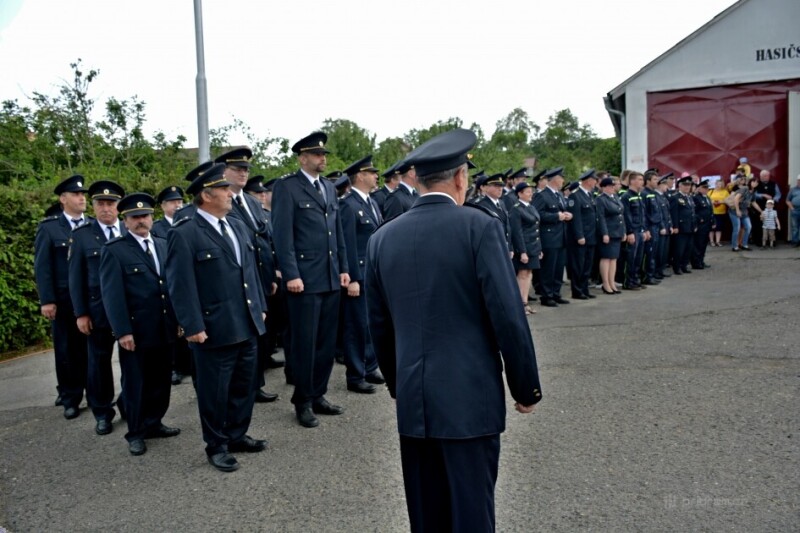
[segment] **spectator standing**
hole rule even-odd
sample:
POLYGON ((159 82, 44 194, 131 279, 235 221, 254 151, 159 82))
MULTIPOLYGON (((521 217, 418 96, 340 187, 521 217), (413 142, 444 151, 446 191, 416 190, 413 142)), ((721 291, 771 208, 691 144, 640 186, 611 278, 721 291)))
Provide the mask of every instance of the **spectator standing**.
POLYGON ((708 193, 708 196, 711 201, 713 208, 713 214, 715 225, 715 230, 709 233, 709 242, 711 246, 721 246, 722 227, 727 213, 727 206, 724 200, 729 197, 731 193, 726 189, 724 181, 720 179, 716 182, 713 190, 708 193))
POLYGON ((767 200, 765 209, 761 211, 762 229, 762 246, 766 248, 768 243, 770 248, 774 248, 776 230, 780 231, 780 223, 776 212, 774 208, 774 201, 770 199, 771 200, 767 200))
POLYGON ((800 175, 798 175, 796 185, 790 190, 786 200, 787 206, 790 211, 791 223, 791 242, 796 247, 800 246, 800 175))

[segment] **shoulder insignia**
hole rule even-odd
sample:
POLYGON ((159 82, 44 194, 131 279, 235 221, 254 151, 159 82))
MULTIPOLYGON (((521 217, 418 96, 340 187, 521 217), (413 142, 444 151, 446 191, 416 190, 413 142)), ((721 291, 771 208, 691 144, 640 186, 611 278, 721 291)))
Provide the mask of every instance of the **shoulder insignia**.
POLYGON ((122 236, 118 236, 114 238, 107 241, 106 241, 105 245, 107 246, 121 241, 125 238, 122 236))
POLYGON ((72 230, 73 233, 80 231, 82 231, 91 227, 93 225, 89 223, 86 223, 72 230))
POLYGON ((481 211, 490 216, 499 220, 499 216, 494 210, 487 208, 480 204, 475 204, 465 203, 464 206, 472 208, 481 211))
POLYGON ((40 223, 43 223, 55 221, 62 215, 51 215, 53 216, 46 217, 42 220, 41 221, 40 223))
POLYGON ((575 204, 574 200, 570 199, 569 201, 568 199, 568 205, 569 207, 573 207, 575 204))
POLYGON ((174 222, 172 226, 173 228, 181 225, 185 223, 193 218, 192 214, 174 222))

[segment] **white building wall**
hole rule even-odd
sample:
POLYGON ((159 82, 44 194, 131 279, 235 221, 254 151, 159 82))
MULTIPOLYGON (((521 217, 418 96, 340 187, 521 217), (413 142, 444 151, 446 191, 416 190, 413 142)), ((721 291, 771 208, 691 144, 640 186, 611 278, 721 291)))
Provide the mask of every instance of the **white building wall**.
POLYGON ((800 78, 800 0, 745 0, 726 14, 683 42, 624 84, 610 92, 614 99, 624 93, 626 104, 627 149, 627 168, 644 169, 647 162, 647 93, 663 91, 800 78))

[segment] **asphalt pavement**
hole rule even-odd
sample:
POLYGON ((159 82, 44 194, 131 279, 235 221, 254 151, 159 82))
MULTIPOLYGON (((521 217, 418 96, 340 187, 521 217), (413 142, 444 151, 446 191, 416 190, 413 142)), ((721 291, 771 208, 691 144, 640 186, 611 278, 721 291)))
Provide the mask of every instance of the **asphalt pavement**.
MULTIPOLYGON (((498 531, 798 531, 800 519, 800 250, 785 247, 734 254, 727 248, 709 249, 711 269, 671 278, 659 286, 615 296, 602 295, 555 309, 537 307, 530 319, 542 380, 543 400, 531 416, 515 413, 509 397, 508 429, 503 436, 496 504, 498 531)), ((250 435, 270 440, 267 452, 237 455, 243 468, 232 474, 219 473, 206 462, 193 389, 188 380, 173 389, 165 424, 183 429, 177 438, 149 441, 146 455, 131 457, 124 440, 125 425, 117 418, 111 435, 96 436, 90 410, 68 422, 54 405, 55 387, 52 351, 0 363, 0 531, 150 531, 391 532, 408 530, 393 403, 385 389, 374 395, 347 393, 343 366, 334 367, 328 399, 348 409, 341 417, 322 417, 318 429, 305 429, 296 424, 281 370, 268 372, 267 389, 281 394, 277 403, 256 405, 250 435)))

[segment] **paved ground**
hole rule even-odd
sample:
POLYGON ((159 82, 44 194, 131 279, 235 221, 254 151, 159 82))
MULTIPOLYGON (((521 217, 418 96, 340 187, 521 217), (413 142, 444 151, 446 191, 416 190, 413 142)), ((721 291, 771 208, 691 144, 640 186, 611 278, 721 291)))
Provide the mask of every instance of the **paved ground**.
MULTIPOLYGON (((726 248, 709 250, 712 269, 683 276, 646 291, 607 296, 557 309, 541 309, 531 319, 545 397, 534 415, 509 414, 496 493, 499 531, 797 531, 800 517, 800 252, 789 248, 733 254, 726 248)), ((408 530, 392 402, 386 393, 366 397, 345 392, 343 367, 335 368, 329 399, 348 407, 344 417, 322 419, 321 427, 311 431, 294 424, 287 386, 274 373, 268 376, 268 386, 282 395, 277 404, 257 405, 251 435, 270 439, 270 451, 238 457, 244 468, 233 474, 216 473, 205 461, 192 387, 188 383, 174 388, 166 423, 183 428, 178 438, 148 442, 149 453, 141 457, 129 456, 118 420, 111 436, 97 437, 89 411, 68 422, 53 405, 52 354, 48 353, 0 364, 0 527, 12 531, 363 531, 390 532, 408 530)))

